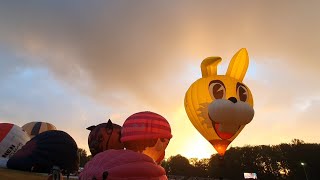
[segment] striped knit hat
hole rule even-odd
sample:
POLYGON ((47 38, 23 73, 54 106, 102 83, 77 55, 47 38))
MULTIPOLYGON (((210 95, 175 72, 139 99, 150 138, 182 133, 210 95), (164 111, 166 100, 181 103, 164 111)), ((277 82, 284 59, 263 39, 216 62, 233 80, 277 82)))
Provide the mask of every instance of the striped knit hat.
POLYGON ((122 130, 122 134, 121 141, 123 142, 139 140, 141 140, 163 138, 171 139, 172 137, 170 125, 166 119, 160 115, 152 112, 147 111, 145 112, 139 112, 132 115, 127 118, 123 125, 122 130))

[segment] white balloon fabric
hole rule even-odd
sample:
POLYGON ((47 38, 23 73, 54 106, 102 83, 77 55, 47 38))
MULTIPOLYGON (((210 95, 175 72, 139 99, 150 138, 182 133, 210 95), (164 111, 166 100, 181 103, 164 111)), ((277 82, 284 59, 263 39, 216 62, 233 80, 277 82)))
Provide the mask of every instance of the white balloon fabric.
POLYGON ((240 125, 245 125, 251 122, 254 116, 254 109, 247 103, 239 101, 240 102, 234 103, 228 100, 222 99, 218 99, 208 105, 208 112, 211 119, 213 121, 221 124, 219 131, 224 132, 234 133, 238 130, 240 125))
POLYGON ((9 159, 8 158, 4 158, 0 157, 0 168, 7 168, 7 163, 9 159))
POLYGON ((16 125, 9 123, 0 123, 0 157, 5 158, 9 158, 16 152, 24 145, 26 144, 26 142, 30 140, 30 138, 28 134, 24 131, 23 132, 22 128, 16 125))

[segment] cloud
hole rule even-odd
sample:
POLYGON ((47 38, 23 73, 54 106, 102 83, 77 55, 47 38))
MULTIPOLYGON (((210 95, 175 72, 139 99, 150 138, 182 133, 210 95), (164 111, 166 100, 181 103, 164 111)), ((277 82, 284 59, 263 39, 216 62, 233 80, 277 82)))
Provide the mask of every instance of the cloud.
MULTIPOLYGON (((69 91, 70 101, 80 98, 79 103, 89 104, 88 111, 80 117, 95 117, 94 113, 102 114, 102 110, 93 110, 97 108, 108 109, 108 116, 115 118, 120 122, 133 113, 145 110, 155 111, 171 119, 175 131, 180 131, 174 120, 173 111, 183 107, 184 94, 190 85, 201 76, 200 63, 206 56, 220 56, 224 59, 220 68, 226 68, 233 54, 242 47, 247 47, 251 62, 245 82, 253 92, 257 114, 251 126, 244 130, 251 135, 257 132, 254 127, 261 130, 269 121, 281 123, 279 125, 273 124, 274 131, 280 134, 283 123, 289 121, 298 103, 305 99, 319 95, 320 86, 318 82, 320 61, 318 55, 320 44, 320 27, 318 6, 320 2, 316 1, 305 2, 236 2, 202 1, 195 3, 191 1, 159 1, 155 2, 143 1, 136 2, 126 1, 91 2, 81 1, 74 3, 64 1, 44 2, 29 1, 24 3, 8 2, 0 2, 0 48, 1 52, 0 69, 1 80, 12 86, 22 83, 21 87, 11 92, 9 97, 19 94, 19 101, 26 101, 16 106, 31 111, 41 106, 26 106, 25 104, 45 103, 41 99, 34 102, 21 92, 32 92, 29 82, 43 86, 55 81, 56 87, 40 88, 41 93, 46 92, 53 94, 57 86, 63 91, 69 91), (23 81, 23 77, 15 77, 26 71, 35 71, 39 78, 33 77, 23 81), (19 79, 9 80, 14 77, 19 79)), ((266 137, 252 136, 252 142, 268 141, 266 137)), ((45 96, 46 101, 52 101, 58 104, 58 100, 45 96)), ((76 120, 80 115, 72 116, 71 114, 65 116, 76 120)), ((240 133, 239 142, 246 142, 240 133)), ((46 113, 56 117, 55 113, 44 111, 46 113)), ((57 106, 58 110, 65 112, 63 108, 57 106)), ((29 116, 21 112, 19 116, 29 116)), ((8 104, 15 101, 7 99, 8 104)), ((1 96, 8 95, 9 90, 1 96)), ((36 115, 32 119, 40 116, 36 115)))
POLYGON ((25 68, 19 70, 19 72, 10 75, 4 79, 0 80, 1 85, 0 92, 1 101, 0 106, 0 112, 1 122, 7 122, 22 126, 28 122, 39 121, 49 122, 55 125, 58 129, 69 133, 75 139, 79 146, 88 150, 87 145, 87 137, 89 133, 85 128, 95 124, 106 122, 108 118, 113 117, 113 123, 122 124, 122 119, 112 116, 112 110, 106 107, 100 106, 90 98, 81 95, 75 89, 67 88, 54 79, 46 69, 31 69, 25 68))
POLYGON ((250 55, 257 60, 264 58, 270 61, 265 63, 275 63, 280 59, 298 71, 302 65, 309 71, 306 75, 314 75, 315 67, 319 66, 316 49, 319 45, 320 41, 316 35, 320 26, 316 18, 320 14, 311 10, 316 7, 310 3, 307 10, 302 9, 299 3, 293 3, 289 5, 281 3, 231 3, 204 2, 195 4, 176 2, 139 3, 121 2, 95 3, 88 4, 81 2, 75 4, 60 1, 48 3, 19 3, 8 2, 1 5, 1 17, 0 22, 5 25, 1 36, 20 53, 34 57, 32 64, 42 65, 49 69, 59 78, 69 82, 80 81, 84 79, 92 82, 85 91, 95 95, 117 92, 129 94, 150 105, 160 101, 157 106, 162 106, 169 102, 159 99, 153 100, 155 96, 169 96, 168 100, 174 98, 177 92, 170 93, 175 90, 172 85, 180 82, 182 74, 190 60, 199 62, 207 56, 220 55, 229 59, 234 52, 241 47, 248 47, 250 55), (271 14, 269 9, 273 9, 271 14))

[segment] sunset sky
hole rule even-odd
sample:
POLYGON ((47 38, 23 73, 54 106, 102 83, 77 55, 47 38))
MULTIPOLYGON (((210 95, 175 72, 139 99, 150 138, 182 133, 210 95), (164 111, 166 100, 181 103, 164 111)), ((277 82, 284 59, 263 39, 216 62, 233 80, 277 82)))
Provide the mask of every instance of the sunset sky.
POLYGON ((311 143, 320 143, 319 127, 320 95, 320 1, 240 1, 234 2, 203 0, 194 1, 182 0, 147 1, 115 0, 102 3, 97 1, 58 1, 7 1, 0 4, 0 122, 8 122, 21 126, 31 121, 45 121, 54 124, 58 129, 68 132, 76 141, 79 147, 88 150, 87 139, 89 132, 86 127, 105 122, 110 118, 113 122, 121 125, 131 114, 142 111, 153 111, 165 117, 170 123, 173 135, 166 152, 166 157, 178 154, 188 157, 207 158, 216 151, 212 147, 191 124, 184 109, 184 95, 191 84, 201 77, 200 63, 208 56, 221 56, 223 61, 218 68, 218 74, 224 74, 232 55, 241 48, 247 48, 251 60, 244 82, 252 91, 254 98, 255 118, 228 147, 235 146, 288 143, 295 137, 311 143))

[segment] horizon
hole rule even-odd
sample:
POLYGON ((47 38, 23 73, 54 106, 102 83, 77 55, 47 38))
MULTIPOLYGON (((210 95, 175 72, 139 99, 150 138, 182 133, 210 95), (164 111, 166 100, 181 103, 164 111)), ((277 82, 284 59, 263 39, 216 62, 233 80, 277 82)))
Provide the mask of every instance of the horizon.
MULTIPOLYGON (((283 142, 278 144, 263 144, 257 145, 245 144, 241 146, 231 146, 231 145, 227 148, 226 152, 227 154, 227 151, 231 148, 241 148, 248 147, 265 146, 278 146, 283 144, 287 144, 291 145, 295 143, 292 142, 293 140, 297 140, 302 141, 302 144, 314 144, 319 145, 320 143, 306 142, 304 140, 300 139, 293 139, 291 142, 283 142)), ((213 156, 219 154, 216 152, 212 154, 211 153, 210 157, 199 158, 197 157, 187 157, 180 154, 176 154, 169 157, 167 157, 163 160, 167 161, 170 157, 178 156, 176 155, 181 155, 183 157, 187 158, 189 161, 193 159, 200 160, 205 159, 209 159, 213 156)))
POLYGON ((161 115, 170 123, 173 137, 166 150, 166 158, 178 154, 188 157, 206 158, 217 152, 193 126, 187 116, 184 106, 184 96, 190 85, 201 77, 200 63, 208 56, 220 56, 222 61, 218 68, 218 75, 224 74, 233 55, 241 48, 247 48, 250 62, 247 73, 243 81, 250 89, 253 95, 255 115, 251 123, 247 125, 228 147, 237 146, 267 144, 277 144, 281 142, 288 142, 298 137, 306 142, 320 143, 320 136, 316 134, 320 126, 318 115, 320 108, 319 58, 318 51, 320 47, 320 14, 318 1, 305 2, 253 2, 247 1, 241 2, 201 1, 195 4, 190 1, 132 2, 128 1, 120 2, 116 1, 88 3, 84 1, 73 3, 61 1, 39 3, 34 1, 21 3, 11 2, 0 2, 0 100, 0 122, 7 122, 21 126, 32 121, 42 121, 51 123, 59 129, 68 133, 75 139, 79 148, 83 148, 90 154, 87 142, 89 131, 85 129, 92 125, 97 125, 111 119, 113 123, 120 125, 132 114, 143 111, 151 111, 161 115))

